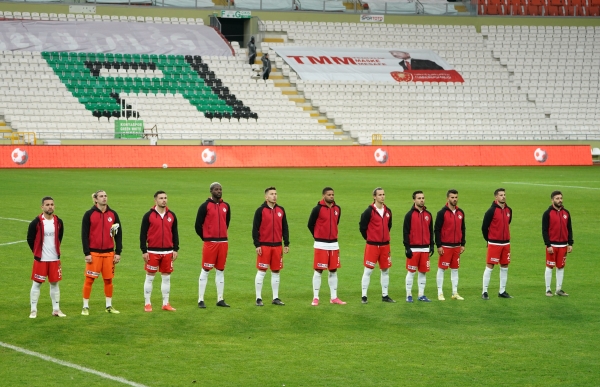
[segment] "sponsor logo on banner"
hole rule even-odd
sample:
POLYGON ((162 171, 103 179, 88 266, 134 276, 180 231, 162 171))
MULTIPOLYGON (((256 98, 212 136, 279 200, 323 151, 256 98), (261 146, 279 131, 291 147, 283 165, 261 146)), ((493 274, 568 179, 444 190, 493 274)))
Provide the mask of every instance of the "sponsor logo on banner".
POLYGON ((290 67, 304 80, 328 81, 405 82, 464 82, 462 76, 448 63, 436 53, 430 50, 394 48, 329 48, 295 47, 275 47, 277 54, 283 58, 290 67))
POLYGON ((251 11, 234 11, 222 10, 221 13, 221 18, 232 18, 236 19, 251 18, 251 11))
POLYGON ((362 14, 361 16, 360 14, 360 22, 384 22, 384 15, 366 15, 362 14))

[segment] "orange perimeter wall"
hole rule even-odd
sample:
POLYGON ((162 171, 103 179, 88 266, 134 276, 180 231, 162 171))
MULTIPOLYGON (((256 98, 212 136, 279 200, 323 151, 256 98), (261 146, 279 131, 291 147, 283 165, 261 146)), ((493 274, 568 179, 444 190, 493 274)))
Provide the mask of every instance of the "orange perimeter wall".
POLYGON ((13 146, 0 146, 0 168, 151 168, 162 167, 165 163, 168 167, 185 168, 229 167, 355 167, 440 166, 521 166, 592 165, 590 147, 586 145, 560 146, 359 146, 136 146, 13 146), (27 161, 18 165, 13 159, 23 162, 24 150, 27 154, 27 161))

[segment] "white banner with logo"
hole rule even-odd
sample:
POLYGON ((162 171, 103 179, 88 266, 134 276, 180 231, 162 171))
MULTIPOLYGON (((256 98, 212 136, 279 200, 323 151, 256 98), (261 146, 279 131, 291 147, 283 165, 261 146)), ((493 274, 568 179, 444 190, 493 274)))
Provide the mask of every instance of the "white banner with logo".
POLYGON ((384 15, 375 15, 365 14, 361 14, 360 17, 360 22, 366 22, 371 23, 376 22, 383 23, 384 21, 384 15))
POLYGON ((251 11, 237 11, 239 10, 234 11, 226 10, 222 10, 221 13, 221 18, 234 18, 236 19, 251 18, 251 11))
POLYGON ((286 47, 274 47, 277 54, 283 58, 286 62, 303 80, 344 81, 353 81, 428 82, 464 82, 460 74, 453 69, 451 65, 434 52, 430 50, 395 48, 384 49, 380 48, 367 49, 335 48, 286 47))
POLYGON ((207 55, 232 56, 231 49, 221 36, 211 27, 199 25, 190 25, 143 23, 99 22, 67 22, 45 21, 1 21, 0 26, 0 50, 21 51, 55 51, 148 54, 187 55, 207 55))

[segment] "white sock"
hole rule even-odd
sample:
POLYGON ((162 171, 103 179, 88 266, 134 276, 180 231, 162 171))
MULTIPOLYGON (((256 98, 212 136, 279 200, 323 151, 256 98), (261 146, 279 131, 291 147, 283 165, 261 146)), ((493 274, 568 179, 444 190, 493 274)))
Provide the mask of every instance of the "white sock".
POLYGON ((418 287, 419 297, 424 296, 424 292, 426 284, 426 273, 423 273, 419 272, 418 275, 418 287))
POLYGON ((40 295, 40 291, 42 283, 39 283, 35 281, 32 281, 32 287, 30 293, 30 297, 31 311, 37 311, 37 306, 40 295))
POLYGON ((163 302, 163 306, 169 304, 170 288, 170 274, 166 274, 168 275, 163 275, 161 276, 162 280, 161 285, 161 289, 163 302))
POLYGON ((459 278, 458 269, 451 269, 451 277, 452 289, 452 293, 453 295, 458 293, 457 289, 458 287, 458 282, 459 278))
POLYGON ((255 280, 256 298, 258 299, 262 299, 262 296, 261 296, 263 284, 266 273, 265 271, 261 271, 259 270, 256 275, 255 280))
POLYGON ((331 299, 336 299, 337 297, 337 289, 338 281, 337 272, 329 272, 328 278, 328 282, 330 289, 331 295, 331 299))
POLYGON ((312 284, 313 282, 313 292, 314 298, 318 299, 319 297, 319 293, 321 285, 321 281, 322 273, 318 272, 319 271, 314 271, 312 284))
POLYGON ((108 308, 112 306, 112 297, 106 297, 106 308, 108 308))
POLYGON ((203 301, 204 301, 204 297, 207 283, 208 279, 209 272, 206 271, 202 269, 201 272, 199 279, 199 297, 198 302, 203 301))
MULTIPOLYGON (((546 292, 551 291, 551 285, 553 269, 552 268, 546 267, 545 270, 545 278, 546 292)), ((557 278, 558 276, 558 268, 557 270, 557 278)))
POLYGON ((216 270, 215 282, 216 284, 217 291, 218 301, 220 301, 224 299, 223 295, 224 293, 224 271, 216 270))
POLYGON ((271 272, 271 283, 273 294, 273 299, 275 299, 279 298, 278 294, 279 290, 280 278, 280 273, 275 273, 271 272))
POLYGON ((380 280, 382 288, 382 296, 384 297, 388 295, 389 283, 389 269, 384 269, 386 270, 381 270, 381 276, 380 280))
POLYGON ((367 297, 367 293, 370 282, 370 277, 373 271, 373 269, 367 268, 365 266, 364 272, 362 278, 362 295, 363 297, 367 297))
POLYGON ((502 268, 501 266, 500 271, 500 286, 499 293, 504 293, 506 289, 507 278, 508 274, 508 268, 502 268))
POLYGON ((488 288, 491 276, 493 269, 486 267, 484 271, 483 278, 483 289, 482 293, 488 292, 488 288))
POLYGON ((438 294, 443 294, 443 290, 444 274, 445 270, 440 268, 439 267, 436 276, 436 282, 438 290, 438 294))
POLYGON ((153 281, 155 277, 154 275, 150 275, 146 274, 146 276, 144 284, 144 297, 145 303, 146 305, 151 304, 151 295, 153 288, 153 281))
POLYGON ((54 282, 56 283, 50 283, 50 295, 52 302, 53 310, 60 310, 59 304, 60 302, 60 291, 58 282, 54 282))
POLYGON ((83 308, 89 308, 89 299, 83 299, 83 308))
POLYGON ((412 296, 412 289, 414 278, 415 273, 413 272, 408 271, 406 277, 405 284, 407 297, 410 296, 412 296))
POLYGON ((562 285, 564 276, 564 268, 560 269, 557 268, 556 271, 556 289, 557 291, 562 289, 562 285))

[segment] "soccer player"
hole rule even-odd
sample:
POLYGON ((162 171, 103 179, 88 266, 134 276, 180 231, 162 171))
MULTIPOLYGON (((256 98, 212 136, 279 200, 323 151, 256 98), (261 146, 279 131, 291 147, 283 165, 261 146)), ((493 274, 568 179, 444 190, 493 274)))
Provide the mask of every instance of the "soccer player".
POLYGON ((362 293, 361 302, 364 304, 368 303, 367 293, 370 282, 370 277, 374 269, 376 263, 378 263, 381 273, 382 301, 392 303, 396 302, 388 295, 389 281, 389 269, 392 265, 390 247, 390 231, 392 227, 392 211, 384 204, 385 198, 385 193, 382 187, 378 187, 373 190, 373 202, 361 215, 359 226, 360 233, 366 241, 363 263, 365 267, 362 279, 362 293))
POLYGON ((562 284, 564 276, 564 269, 566 262, 566 254, 572 252, 573 236, 570 212, 563 207, 563 197, 561 191, 552 191, 551 196, 552 205, 543 213, 542 220, 542 234, 546 248, 546 267, 545 272, 546 296, 552 297, 551 287, 552 273, 554 267, 556 267, 556 290, 555 294, 559 296, 569 296, 562 288, 562 284))
POLYGON ((102 189, 92 194, 94 205, 84 215, 82 221, 82 242, 86 265, 83 292, 83 304, 82 315, 89 316, 89 300, 94 281, 101 273, 104 283, 104 291, 106 299, 106 313, 120 314, 112 305, 113 287, 113 281, 115 265, 120 262, 122 249, 122 227, 118 214, 107 205, 107 193, 102 189))
POLYGON ((209 274, 213 267, 216 271, 215 278, 217 293, 217 307, 230 307, 224 300, 224 272, 228 250, 228 229, 230 221, 230 205, 222 200, 222 187, 220 183, 214 181, 209 188, 211 196, 199 207, 195 224, 195 229, 197 234, 203 242, 202 257, 202 269, 199 278, 199 291, 198 308, 206 308, 204 297, 209 274))
POLYGON ((447 193, 447 204, 437 213, 434 227, 435 241, 439 256, 437 278, 438 296, 438 300, 443 301, 445 300, 443 293, 444 271, 450 268, 451 272, 452 294, 451 298, 455 300, 465 300, 458 293, 458 272, 460 261, 460 255, 464 252, 466 240, 465 239, 466 231, 465 227, 464 212, 457 206, 458 198, 458 190, 450 189, 447 193))
POLYGON ((283 267, 283 254, 289 253, 289 232, 285 209, 277 204, 277 192, 275 187, 269 187, 265 189, 265 201, 255 212, 253 223, 252 236, 257 255, 257 262, 256 266, 258 270, 255 278, 256 300, 256 306, 263 306, 262 295, 262 288, 267 269, 271 268, 271 283, 273 295, 273 299, 272 304, 282 306, 286 304, 279 298, 280 271, 283 267))
POLYGON ((415 272, 418 271, 418 300, 424 302, 431 302, 424 294, 426 283, 426 273, 430 271, 430 263, 429 258, 434 254, 433 216, 425 207, 425 197, 423 191, 415 191, 412 195, 414 204, 405 216, 403 226, 403 243, 405 248, 407 276, 405 281, 407 297, 406 302, 413 303, 412 290, 415 272))
POLYGON ((503 298, 513 298, 506 291, 506 287, 508 272, 508 266, 510 262, 510 230, 509 226, 512 220, 512 209, 506 205, 506 194, 504 188, 499 188, 494 191, 495 200, 484 216, 482 226, 482 234, 487 243, 487 264, 483 276, 483 286, 482 299, 489 300, 488 290, 491 274, 495 265, 500 263, 500 287, 498 297, 503 298))
POLYGON ((173 263, 177 258, 179 247, 178 225, 176 216, 167 206, 167 195, 165 191, 157 191, 154 195, 155 206, 153 207, 143 216, 140 231, 140 248, 142 252, 142 257, 145 263, 146 277, 144 284, 145 312, 152 312, 151 297, 155 275, 157 271, 160 271, 162 280, 161 285, 161 289, 163 298, 162 309, 168 311, 176 311, 169 303, 170 285, 170 275, 173 270, 173 263))
POLYGON ((341 215, 341 208, 334 202, 334 190, 330 187, 325 187, 322 192, 323 197, 312 210, 308 222, 308 227, 314 239, 314 265, 313 286, 314 298, 311 305, 318 306, 319 302, 319 293, 321 285, 321 278, 323 270, 329 270, 328 281, 331 294, 330 303, 342 305, 347 304, 337 297, 337 288, 338 282, 337 273, 337 269, 341 267, 339 256, 338 231, 338 226, 341 215))
POLYGON ((34 256, 34 260, 31 279, 33 281, 30 293, 30 301, 31 307, 30 318, 37 318, 37 306, 40 294, 41 286, 47 278, 50 284, 50 293, 53 309, 52 315, 58 317, 67 317, 59 308, 60 295, 59 282, 62 278, 60 258, 60 246, 64 233, 63 221, 54 214, 55 205, 52 197, 46 196, 41 200, 41 207, 43 212, 34 219, 29 225, 27 235, 27 241, 34 256))

